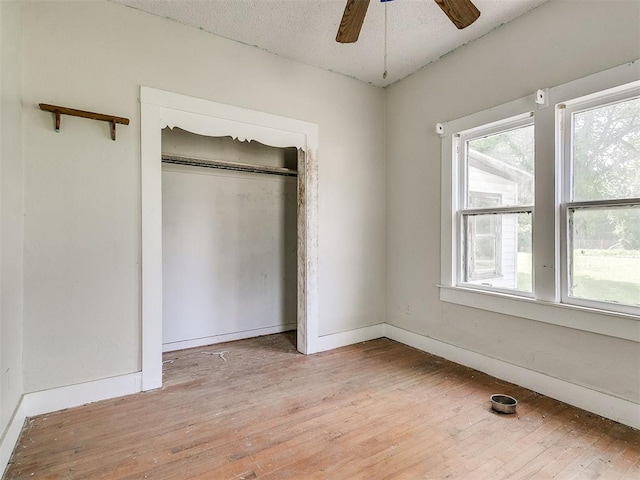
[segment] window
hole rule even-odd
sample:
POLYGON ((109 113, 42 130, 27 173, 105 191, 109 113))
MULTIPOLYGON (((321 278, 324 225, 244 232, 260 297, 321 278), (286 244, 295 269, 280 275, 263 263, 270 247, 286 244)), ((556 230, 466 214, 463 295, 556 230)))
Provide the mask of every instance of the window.
POLYGON ((562 85, 446 123, 442 135, 441 300, 483 309, 637 341, 640 316, 640 80, 640 63, 634 62, 562 85))
POLYGON ((576 100, 559 105, 559 123, 562 145, 562 163, 564 167, 563 198, 562 212, 565 218, 564 247, 565 259, 563 281, 563 301, 580 305, 613 308, 624 312, 627 307, 640 307, 640 98, 638 88, 613 94, 604 94, 576 100))
POLYGON ((508 120, 462 132, 457 137, 456 154, 459 167, 461 185, 459 202, 458 221, 460 227, 458 253, 460 268, 458 283, 484 289, 526 292, 532 292, 531 218, 533 213, 534 175, 534 135, 532 114, 528 113, 508 120))

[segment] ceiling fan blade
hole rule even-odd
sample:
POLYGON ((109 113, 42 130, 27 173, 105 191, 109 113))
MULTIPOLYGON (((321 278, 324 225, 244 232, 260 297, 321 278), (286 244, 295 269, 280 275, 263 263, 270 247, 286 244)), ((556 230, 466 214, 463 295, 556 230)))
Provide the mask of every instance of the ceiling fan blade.
POLYGON ((352 43, 356 42, 359 36, 370 1, 371 0, 347 0, 347 1, 343 15, 336 37, 336 41, 340 43, 352 43))
POLYGON ((474 4, 469 0, 434 0, 459 30, 465 28, 473 23, 480 16, 480 12, 474 4))

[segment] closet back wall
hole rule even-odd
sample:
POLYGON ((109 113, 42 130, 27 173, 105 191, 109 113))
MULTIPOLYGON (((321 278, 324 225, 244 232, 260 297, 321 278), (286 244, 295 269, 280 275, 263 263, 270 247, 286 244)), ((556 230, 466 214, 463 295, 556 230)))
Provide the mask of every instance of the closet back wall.
MULTIPOLYGON (((163 350, 168 351, 294 329, 296 324, 296 178, 180 165, 163 164, 163 350)), ((239 142, 228 137, 220 138, 199 136, 177 129, 164 129, 163 134, 163 154, 211 160, 294 168, 297 156, 296 149, 277 149, 254 142, 239 142)))

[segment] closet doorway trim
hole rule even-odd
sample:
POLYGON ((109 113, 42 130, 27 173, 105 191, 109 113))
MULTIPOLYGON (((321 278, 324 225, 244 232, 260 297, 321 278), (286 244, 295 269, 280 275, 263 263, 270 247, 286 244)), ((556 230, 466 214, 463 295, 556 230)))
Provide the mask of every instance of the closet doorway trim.
POLYGON ((141 86, 140 92, 141 112, 141 249, 142 389, 148 390, 162 386, 162 166, 161 129, 178 127, 196 134, 218 137, 228 136, 241 141, 257 141, 266 145, 279 148, 294 147, 298 149, 298 185, 297 218, 298 240, 297 277, 297 342, 300 353, 308 354, 318 352, 318 251, 317 224, 318 220, 317 175, 318 129, 316 124, 141 86))

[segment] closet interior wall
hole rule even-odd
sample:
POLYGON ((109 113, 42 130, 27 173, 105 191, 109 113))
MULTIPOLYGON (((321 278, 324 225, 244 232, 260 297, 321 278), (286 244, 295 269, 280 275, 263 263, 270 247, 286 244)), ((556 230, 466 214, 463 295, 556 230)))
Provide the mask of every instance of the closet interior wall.
MULTIPOLYGON (((163 163, 162 183, 163 219, 163 351, 169 351, 296 329, 296 269, 297 177, 163 163)), ((228 137, 205 137, 174 128, 162 130, 162 155, 192 159, 296 169, 297 153, 295 148, 280 149, 263 145, 257 142, 241 142, 228 137)))

